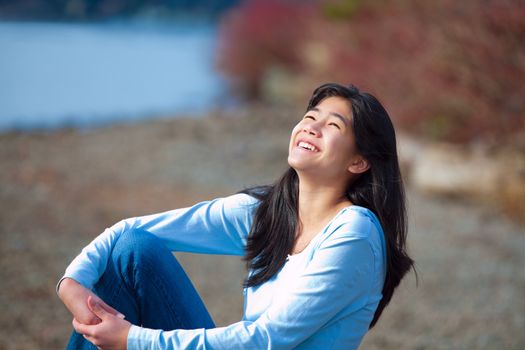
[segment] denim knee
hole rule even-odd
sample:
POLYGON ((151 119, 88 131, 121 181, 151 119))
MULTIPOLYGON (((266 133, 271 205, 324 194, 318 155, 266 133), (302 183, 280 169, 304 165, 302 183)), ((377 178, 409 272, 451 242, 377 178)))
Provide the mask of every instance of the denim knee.
POLYGON ((117 262, 120 266, 132 264, 135 265, 153 261, 157 259, 163 250, 170 252, 162 243, 159 238, 148 232, 140 229, 131 229, 122 233, 117 240, 113 248, 112 253, 113 261, 117 262))

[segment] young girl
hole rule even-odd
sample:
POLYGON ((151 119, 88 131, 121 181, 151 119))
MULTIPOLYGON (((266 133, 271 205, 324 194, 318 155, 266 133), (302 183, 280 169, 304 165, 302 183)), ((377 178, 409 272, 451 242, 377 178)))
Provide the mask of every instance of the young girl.
POLYGON ((188 208, 124 220, 107 229, 85 248, 70 264, 58 286, 59 296, 73 315, 74 331, 67 349, 258 349, 356 349, 369 328, 374 326, 403 277, 414 264, 406 252, 406 219, 404 190, 399 168, 394 128, 386 111, 374 97, 351 86, 324 84, 314 91, 304 116, 294 128, 290 138, 288 161, 290 167, 275 184, 246 190, 228 197, 200 203, 188 208), (245 306, 242 321, 217 329, 188 278, 173 256, 172 251, 245 256, 249 270, 244 289, 245 306))

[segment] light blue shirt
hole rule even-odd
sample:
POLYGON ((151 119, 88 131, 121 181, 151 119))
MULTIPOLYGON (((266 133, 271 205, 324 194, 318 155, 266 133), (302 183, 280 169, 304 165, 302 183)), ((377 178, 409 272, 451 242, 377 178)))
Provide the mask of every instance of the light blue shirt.
MULTIPOLYGON (((368 209, 353 205, 343 209, 318 233, 301 253, 289 256, 284 266, 273 278, 261 285, 244 289, 245 306, 242 320, 229 326, 212 329, 179 330, 163 331, 132 326, 128 336, 128 349, 292 349, 356 349, 367 331, 380 299, 386 271, 386 253, 383 231, 376 216, 368 209)), ((132 228, 140 228, 158 236, 171 251, 217 254, 243 255, 247 238, 258 201, 245 194, 236 194, 228 197, 199 203, 194 206, 146 216, 126 219, 107 229, 87 246, 82 251, 67 268, 64 277, 70 277, 91 289, 105 270, 112 247, 121 233, 132 228)))

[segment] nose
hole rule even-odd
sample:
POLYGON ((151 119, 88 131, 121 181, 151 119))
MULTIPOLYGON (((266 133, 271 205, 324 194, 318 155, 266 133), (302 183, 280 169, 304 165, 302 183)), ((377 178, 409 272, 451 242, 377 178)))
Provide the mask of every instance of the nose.
POLYGON ((316 124, 317 123, 309 123, 303 127, 303 132, 305 132, 313 136, 317 136, 316 137, 320 135, 320 132, 316 124))

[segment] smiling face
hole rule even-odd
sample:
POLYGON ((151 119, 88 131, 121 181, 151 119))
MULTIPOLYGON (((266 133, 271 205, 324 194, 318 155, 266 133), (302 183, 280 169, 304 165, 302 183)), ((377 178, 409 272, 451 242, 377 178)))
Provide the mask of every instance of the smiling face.
POLYGON ((364 160, 356 151, 355 140, 352 128, 352 112, 350 102, 340 97, 327 97, 316 106, 308 111, 297 125, 293 129, 290 140, 288 161, 289 165, 299 173, 303 172, 321 177, 326 180, 340 180, 346 183, 354 174, 364 171, 369 167, 363 169, 354 167, 357 163, 364 160))

